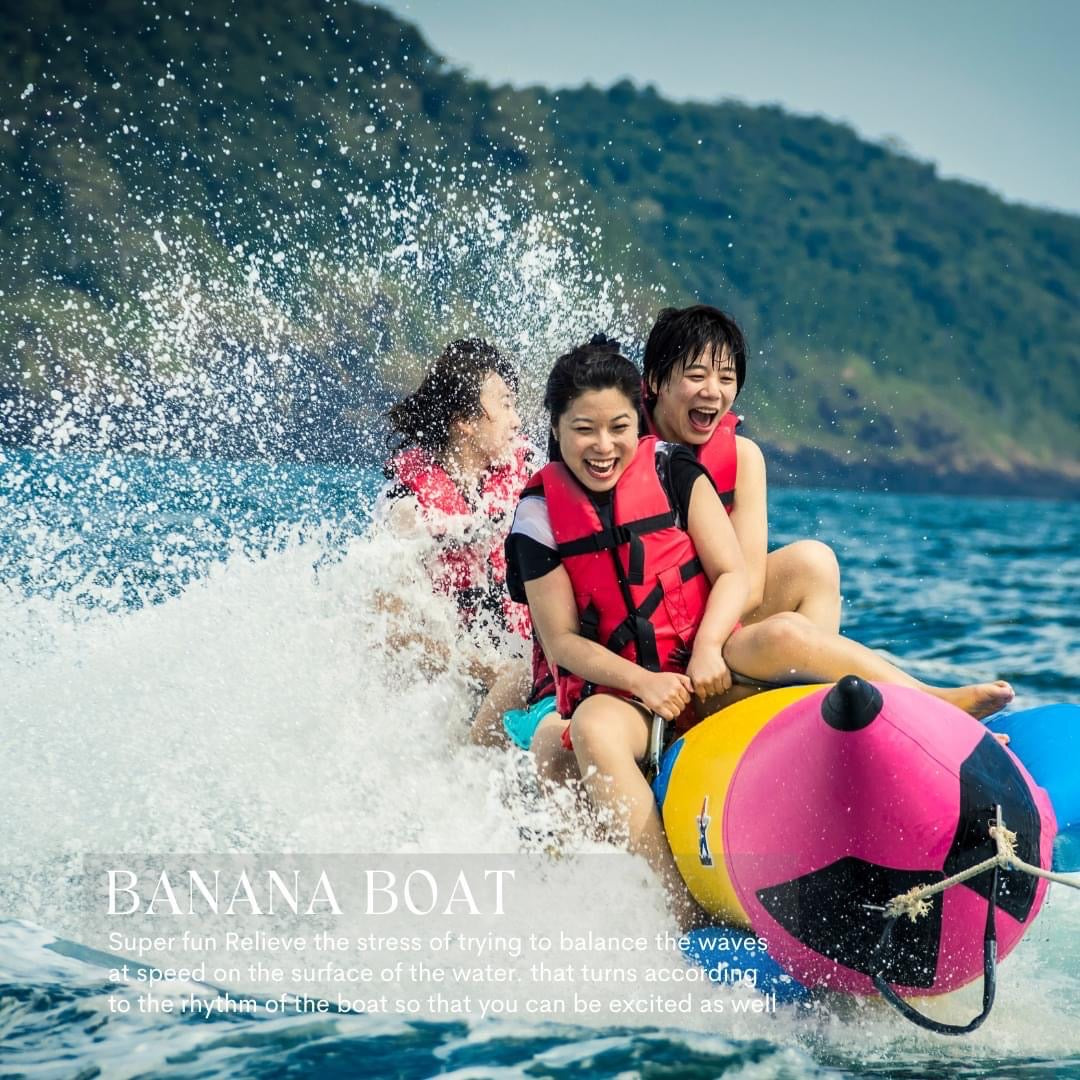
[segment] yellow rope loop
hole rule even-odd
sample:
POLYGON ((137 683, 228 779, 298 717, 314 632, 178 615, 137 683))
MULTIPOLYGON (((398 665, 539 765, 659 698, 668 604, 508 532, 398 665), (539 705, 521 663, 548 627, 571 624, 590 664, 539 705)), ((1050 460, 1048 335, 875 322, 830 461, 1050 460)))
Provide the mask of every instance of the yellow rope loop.
POLYGON ((931 904, 921 894, 926 891, 926 886, 917 886, 891 899, 885 907, 885 918, 897 918, 904 914, 914 922, 920 917, 926 915, 931 909, 931 904))

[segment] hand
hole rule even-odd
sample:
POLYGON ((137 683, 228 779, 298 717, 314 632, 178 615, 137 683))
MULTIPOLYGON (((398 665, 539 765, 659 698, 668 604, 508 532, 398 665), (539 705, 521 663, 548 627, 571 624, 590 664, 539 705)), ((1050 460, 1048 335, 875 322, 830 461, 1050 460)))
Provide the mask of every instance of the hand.
POLYGON ((687 675, 691 680, 695 694, 702 702, 712 696, 721 695, 732 687, 731 673, 724 659, 720 648, 704 648, 693 652, 687 668, 687 675))
POLYGON ((690 702, 693 686, 688 676, 678 673, 663 672, 659 673, 643 672, 637 696, 650 711, 659 715, 665 720, 672 721, 678 717, 690 702))

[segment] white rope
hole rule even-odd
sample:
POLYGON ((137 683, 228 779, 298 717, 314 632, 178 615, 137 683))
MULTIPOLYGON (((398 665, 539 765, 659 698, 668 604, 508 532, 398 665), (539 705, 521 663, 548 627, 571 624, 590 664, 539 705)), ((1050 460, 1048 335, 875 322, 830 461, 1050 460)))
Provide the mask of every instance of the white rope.
POLYGON ((915 887, 891 899, 885 906, 884 913, 886 918, 896 918, 905 914, 913 921, 931 911, 929 898, 969 879, 996 867, 1017 870, 1073 888, 1080 889, 1080 875, 1064 875, 1027 863, 1016 855, 1016 833, 1007 829, 1002 820, 1001 809, 999 805, 996 809, 996 823, 988 827, 989 834, 997 845, 997 855, 935 884, 915 887))

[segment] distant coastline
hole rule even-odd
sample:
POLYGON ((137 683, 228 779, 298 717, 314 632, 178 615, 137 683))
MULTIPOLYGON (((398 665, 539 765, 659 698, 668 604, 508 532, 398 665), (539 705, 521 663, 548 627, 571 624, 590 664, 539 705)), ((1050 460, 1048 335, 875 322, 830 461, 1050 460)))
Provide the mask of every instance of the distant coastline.
POLYGON ((0 15, 11 58, 5 116, 10 132, 0 190, 0 439, 2 444, 296 462, 365 463, 380 449, 354 417, 379 414, 386 381, 407 381, 406 358, 430 356, 454 335, 479 334, 522 353, 534 392, 554 343, 600 330, 631 340, 665 304, 716 303, 739 319, 750 345, 746 408, 775 483, 1076 499, 1080 483, 1080 217, 1008 203, 978 184, 940 178, 934 166, 837 123, 768 106, 672 101, 631 81, 556 90, 490 85, 448 65, 415 27, 375 5, 294 0, 234 22, 208 8, 161 0, 145 27, 110 8, 60 0, 55 10, 0 15))
POLYGON ((995 461, 976 462, 964 469, 943 461, 932 469, 915 462, 899 462, 893 465, 877 462, 849 464, 832 453, 811 447, 779 448, 762 439, 759 443, 765 455, 770 483, 775 486, 786 486, 900 493, 992 497, 999 496, 1067 500, 1080 499, 1080 466, 1071 463, 1058 470, 1042 466, 995 461))
MULTIPOLYGON (((885 463, 879 460, 849 464, 833 453, 809 446, 778 446, 760 438, 771 486, 914 494, 984 497, 1020 497, 1067 501, 1080 500, 1080 466, 1068 466, 1059 470, 1035 465, 1018 465, 1002 461, 978 462, 964 469, 943 462, 932 470, 916 462, 885 463)), ((379 469, 384 442, 381 433, 368 430, 343 437, 339 431, 322 452, 294 447, 270 458, 235 452, 235 448, 221 447, 217 453, 203 454, 187 452, 170 455, 153 454, 140 442, 118 443, 107 448, 77 443, 60 450, 31 440, 12 440, 7 431, 0 432, 0 448, 45 453, 115 453, 164 458, 235 460, 239 462, 280 461, 311 466, 379 469)))

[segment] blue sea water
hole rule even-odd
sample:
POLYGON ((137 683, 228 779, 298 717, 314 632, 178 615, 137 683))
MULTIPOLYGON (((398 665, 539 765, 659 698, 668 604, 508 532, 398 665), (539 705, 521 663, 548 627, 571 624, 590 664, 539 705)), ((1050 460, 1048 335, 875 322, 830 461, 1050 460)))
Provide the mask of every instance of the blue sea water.
MULTIPOLYGON (((455 681, 386 670, 378 646, 382 624, 371 609, 372 581, 398 591, 402 554, 364 535, 378 472, 314 467, 1 452, 0 461, 0 803, 0 1074, 36 1077, 385 1076, 777 1077, 782 1076, 1080 1076, 1080 907, 1074 894, 1055 895, 1033 930, 1004 966, 998 1010, 976 1037, 951 1041, 917 1032, 886 1013, 839 1004, 807 1015, 685 1026, 670 1018, 580 1023, 531 1020, 333 1015, 195 1017, 114 1011, 108 1002, 135 992, 112 984, 99 956, 59 942, 79 940, 85 914, 62 888, 88 853, 115 851, 514 852, 521 835, 505 790, 515 776, 492 758, 442 734, 469 712, 468 696, 455 681)), ((771 540, 777 544, 808 536, 833 544, 842 566, 845 633, 899 658, 927 681, 946 683, 1004 677, 1014 682, 1018 708, 1080 699, 1080 504, 1064 502, 777 489, 770 493, 771 540)), ((598 900, 611 927, 630 929, 662 918, 646 885, 635 879, 625 904, 598 900)), ((598 882, 577 882, 581 905, 606 895, 598 882)))

